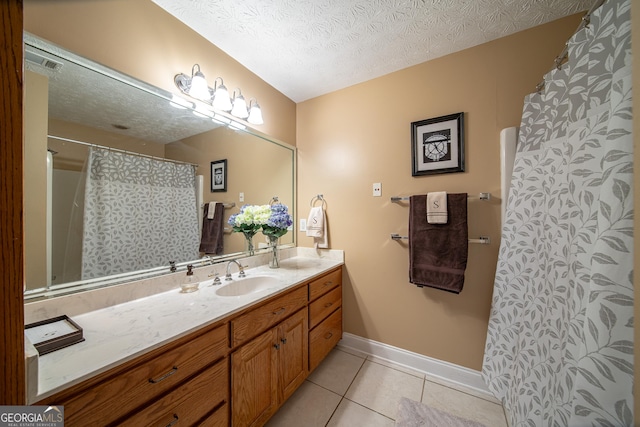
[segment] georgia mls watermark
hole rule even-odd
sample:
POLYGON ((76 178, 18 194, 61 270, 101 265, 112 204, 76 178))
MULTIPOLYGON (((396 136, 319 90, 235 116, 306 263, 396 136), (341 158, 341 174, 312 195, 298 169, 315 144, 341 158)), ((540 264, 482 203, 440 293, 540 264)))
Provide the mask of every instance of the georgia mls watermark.
POLYGON ((64 427, 64 406, 0 406, 0 427, 64 427))

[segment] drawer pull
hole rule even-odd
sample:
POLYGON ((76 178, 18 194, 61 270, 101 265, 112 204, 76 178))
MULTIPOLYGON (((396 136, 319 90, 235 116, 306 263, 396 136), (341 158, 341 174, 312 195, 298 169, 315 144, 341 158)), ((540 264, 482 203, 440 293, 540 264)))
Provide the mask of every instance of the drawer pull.
POLYGON ((324 307, 327 308, 333 305, 333 303, 331 302, 329 302, 325 304, 324 307))
POLYGON ((150 377, 149 382, 154 384, 162 381, 174 374, 178 369, 175 365, 171 370, 162 376, 157 379, 153 379, 151 378, 150 377))
POLYGON ((327 332, 329 333, 325 334, 324 338, 326 339, 330 339, 333 335, 333 333, 331 332, 327 332))
POLYGON ((278 315, 283 313, 287 310, 286 309, 285 307, 281 307, 281 308, 277 310, 272 313, 274 315, 278 315))
POLYGON ((178 421, 178 417, 175 413, 174 416, 173 414, 174 420, 165 427, 171 427, 175 425, 178 421))
POLYGON ((273 345, 276 350, 279 350, 280 349, 280 345, 276 343, 276 344, 273 345))
POLYGON ((286 338, 282 338, 284 339, 281 339, 282 344, 286 344, 287 343, 287 339, 286 338))
POLYGON ((328 281, 324 283, 323 286, 325 287, 333 284, 333 282, 332 281, 328 281))

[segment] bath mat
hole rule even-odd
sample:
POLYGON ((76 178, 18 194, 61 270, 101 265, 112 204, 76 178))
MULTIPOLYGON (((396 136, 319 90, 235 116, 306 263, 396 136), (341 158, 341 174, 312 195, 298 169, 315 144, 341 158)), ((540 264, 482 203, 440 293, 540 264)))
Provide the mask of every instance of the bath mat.
POLYGON ((396 427, 488 427, 483 424, 478 422, 464 419, 440 410, 428 406, 419 402, 402 397, 399 403, 397 419, 395 423, 396 427))

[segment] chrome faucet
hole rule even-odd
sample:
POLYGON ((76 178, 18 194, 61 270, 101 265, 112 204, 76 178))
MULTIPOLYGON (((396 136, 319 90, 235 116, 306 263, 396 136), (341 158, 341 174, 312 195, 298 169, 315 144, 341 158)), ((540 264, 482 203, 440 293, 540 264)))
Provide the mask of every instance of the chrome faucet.
POLYGON ((232 280, 232 276, 230 271, 232 263, 234 263, 238 266, 239 270, 239 272, 238 276, 242 278, 243 277, 245 277, 244 267, 241 265, 239 261, 235 260, 230 260, 227 265, 226 271, 225 280, 228 281, 232 280))

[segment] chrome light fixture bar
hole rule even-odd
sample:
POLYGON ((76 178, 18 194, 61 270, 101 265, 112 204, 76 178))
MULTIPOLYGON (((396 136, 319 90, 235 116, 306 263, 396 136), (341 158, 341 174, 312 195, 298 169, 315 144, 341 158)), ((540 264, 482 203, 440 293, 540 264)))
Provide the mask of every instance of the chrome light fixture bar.
MULTIPOLYGON (((230 112, 232 116, 247 120, 251 124, 259 125, 264 123, 261 110, 255 98, 252 99, 248 106, 239 87, 233 93, 233 100, 231 98, 222 78, 218 76, 214 81, 214 85, 213 89, 209 87, 199 65, 195 64, 192 68, 191 76, 181 73, 177 74, 174 78, 174 82, 176 86, 182 93, 191 97, 202 101, 212 106, 214 110, 226 112, 230 112)), ((175 102, 171 105, 178 107, 185 104, 182 102, 175 102)), ((215 113, 215 118, 217 119, 221 116, 215 113)))

